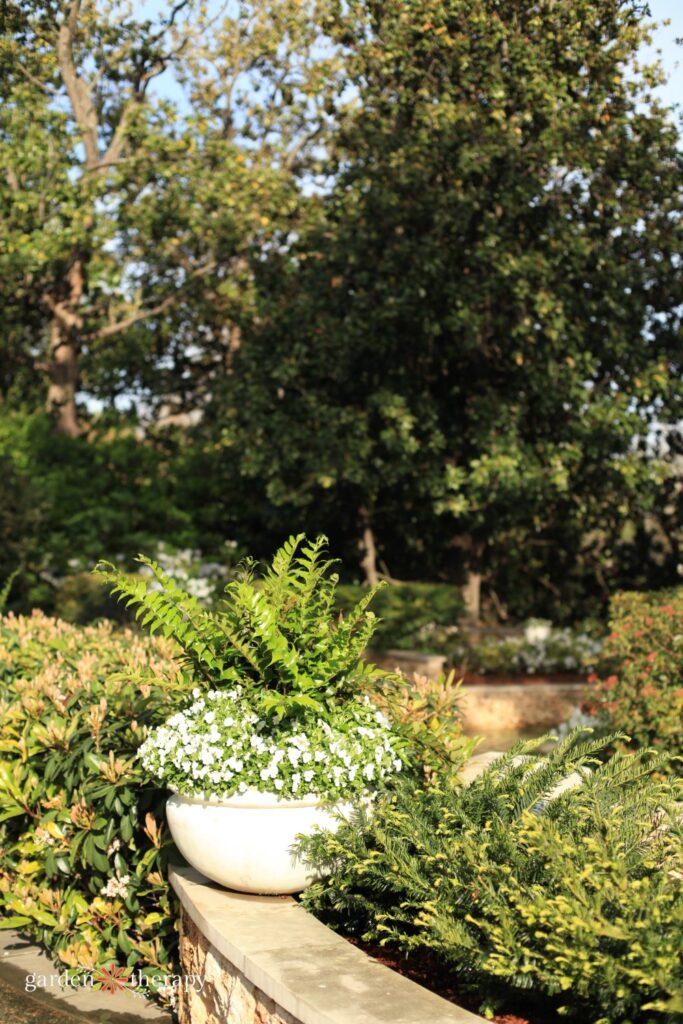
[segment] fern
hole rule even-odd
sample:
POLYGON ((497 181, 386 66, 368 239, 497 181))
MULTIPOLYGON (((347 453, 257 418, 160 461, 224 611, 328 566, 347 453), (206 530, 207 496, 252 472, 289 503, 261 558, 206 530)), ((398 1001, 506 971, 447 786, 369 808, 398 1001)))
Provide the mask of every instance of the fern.
POLYGON ((333 612, 338 575, 332 571, 334 561, 326 557, 326 538, 321 536, 309 542, 303 534, 290 537, 275 555, 270 566, 263 569, 251 560, 244 562, 236 579, 227 585, 222 603, 215 613, 204 608, 149 558, 140 555, 138 560, 152 575, 147 580, 125 574, 103 561, 94 569, 111 584, 112 593, 134 612, 142 627, 174 639, 197 679, 212 687, 238 682, 258 698, 265 713, 281 716, 314 709, 323 713, 329 700, 364 689, 368 675, 380 674, 362 663, 360 658, 378 622, 368 606, 378 588, 371 589, 345 619, 335 620, 333 612))
POLYGON ((8 601, 12 586, 19 573, 19 569, 15 569, 5 581, 0 590, 0 616, 4 613, 8 601))

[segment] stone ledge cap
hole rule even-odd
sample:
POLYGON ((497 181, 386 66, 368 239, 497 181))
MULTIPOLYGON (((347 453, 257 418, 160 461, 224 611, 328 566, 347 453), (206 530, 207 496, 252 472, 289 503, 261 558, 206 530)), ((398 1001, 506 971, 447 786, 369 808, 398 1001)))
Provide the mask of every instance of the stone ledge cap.
POLYGON ((173 866, 169 870, 169 879, 185 911, 205 938, 254 985, 302 1024, 476 1024, 483 1024, 484 1018, 453 1004, 374 960, 321 923, 290 897, 253 896, 229 891, 211 883, 192 868, 173 866))

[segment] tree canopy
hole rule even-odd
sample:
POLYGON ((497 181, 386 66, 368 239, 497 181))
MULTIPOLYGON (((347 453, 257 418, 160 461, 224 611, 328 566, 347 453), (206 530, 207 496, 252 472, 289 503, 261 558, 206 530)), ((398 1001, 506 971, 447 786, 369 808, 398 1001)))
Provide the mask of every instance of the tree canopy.
POLYGON ((317 0, 207 5, 179 2, 156 23, 103 0, 9 3, 1 54, 0 175, 3 393, 6 405, 47 406, 58 430, 75 438, 93 426, 93 398, 110 411, 137 402, 147 445, 161 445, 174 496, 202 546, 232 531, 264 553, 295 528, 328 532, 366 574, 468 581, 473 600, 481 583, 500 611, 569 613, 600 606, 615 585, 671 582, 678 558, 675 464, 681 408, 681 151, 676 116, 655 97, 660 71, 639 61, 648 33, 647 10, 635 0, 445 0, 317 0), (182 437, 160 439, 159 412, 181 414, 182 437), (154 83, 171 68, 181 97, 172 103, 154 83))

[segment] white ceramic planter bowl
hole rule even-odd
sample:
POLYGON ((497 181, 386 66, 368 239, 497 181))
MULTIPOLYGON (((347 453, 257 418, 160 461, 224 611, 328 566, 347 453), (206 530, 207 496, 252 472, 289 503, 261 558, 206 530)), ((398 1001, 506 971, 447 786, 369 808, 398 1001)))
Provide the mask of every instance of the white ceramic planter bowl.
POLYGON ((289 894, 301 891, 319 877, 292 853, 298 835, 310 835, 316 826, 334 831, 340 825, 335 813, 350 814, 351 805, 342 804, 333 809, 323 807, 318 799, 280 800, 275 795, 249 790, 243 794, 224 801, 208 800, 175 794, 168 799, 166 806, 167 819, 174 842, 189 864, 208 878, 226 887, 240 892, 260 894, 289 894))

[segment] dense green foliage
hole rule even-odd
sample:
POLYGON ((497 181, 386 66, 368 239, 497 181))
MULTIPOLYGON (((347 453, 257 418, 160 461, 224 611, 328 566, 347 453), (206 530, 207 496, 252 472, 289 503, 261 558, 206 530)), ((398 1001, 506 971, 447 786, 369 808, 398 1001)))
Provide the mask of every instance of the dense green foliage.
POLYGON ((599 679, 595 676, 592 681, 596 682, 595 710, 609 728, 619 730, 628 735, 635 746, 654 746, 683 757, 683 588, 674 591, 655 593, 622 593, 613 598, 610 608, 610 622, 611 632, 606 641, 599 679))
POLYGON ((674 117, 656 99, 657 70, 635 64, 648 32, 644 5, 634 0, 405 0, 378 4, 365 0, 239 0, 212 18, 199 1, 161 6, 158 19, 104 0, 12 0, 0 10, 0 462, 3 474, 1 575, 20 563, 27 571, 13 593, 18 606, 50 606, 76 539, 86 561, 96 549, 112 560, 165 541, 215 554, 228 536, 265 558, 297 527, 328 534, 343 556, 348 580, 383 575, 456 584, 480 573, 489 608, 565 619, 601 611, 618 587, 671 585, 680 547, 680 491, 672 474, 680 415, 680 153, 674 117))
MULTIPOLYGON (((372 640, 372 649, 385 650, 391 648, 414 650, 433 650, 429 637, 434 629, 440 627, 453 628, 463 612, 463 599, 458 588, 448 584, 405 583, 381 588, 373 600, 373 610, 379 619, 372 640)), ((360 585, 341 584, 336 591, 336 604, 345 615, 362 597, 365 591, 360 585)))
POLYGON ((334 598, 339 575, 330 571, 334 561, 325 557, 326 538, 321 536, 309 543, 303 534, 293 536, 277 551, 270 565, 262 569, 254 561, 246 560, 237 578, 228 583, 219 610, 210 613, 152 560, 142 556, 137 560, 151 571, 151 578, 130 578, 105 562, 97 567, 119 599, 134 608, 141 625, 177 642, 196 679, 213 688, 239 686, 256 711, 283 717, 305 711, 323 714, 339 700, 353 700, 369 683, 375 670, 360 658, 374 630, 376 616, 368 608, 377 588, 370 588, 346 616, 334 617, 334 598))
POLYGON ((19 927, 43 944, 67 968, 76 971, 116 964, 151 975, 172 973, 177 940, 175 914, 165 873, 171 841, 163 823, 164 794, 151 785, 135 756, 150 727, 166 717, 184 691, 169 641, 149 641, 103 624, 80 630, 36 612, 30 617, 7 616, 0 620, 0 830, 0 901, 4 927, 19 927))
POLYGON ((641 1024, 679 1020, 683 1005, 683 970, 680 953, 683 937, 681 786, 665 778, 665 762, 647 754, 619 755, 603 764, 596 760, 605 743, 583 742, 573 733, 545 759, 519 758, 539 745, 527 743, 496 760, 470 785, 425 788, 405 779, 372 813, 333 835, 323 833, 309 843, 309 854, 332 871, 329 879, 313 886, 303 897, 306 905, 346 932, 414 954, 428 953, 441 978, 478 993, 486 1010, 506 1005, 518 1012, 520 998, 546 997, 536 1008, 587 1024, 641 1024), (551 797, 552 788, 574 771, 580 772, 577 787, 551 797))
MULTIPOLYGON (((187 512, 179 506, 177 479, 173 477, 163 445, 141 444, 131 429, 93 431, 89 438, 69 438, 55 433, 49 418, 43 414, 8 413, 0 418, 0 466, 5 467, 0 495, 0 522, 6 542, 0 555, 0 579, 19 566, 23 570, 13 589, 14 607, 26 610, 37 605, 52 611, 60 602, 61 580, 79 570, 90 570, 103 549, 118 557, 131 558, 142 548, 155 546, 158 540, 169 539, 180 545, 196 539, 196 531, 187 512)), ((112 614, 114 606, 100 597, 92 611, 112 614)))
POLYGON ((290 255, 263 266, 262 320, 247 326, 234 377, 227 380, 223 435, 243 453, 242 471, 290 516, 345 518, 362 534, 370 527, 379 555, 393 576, 477 571, 516 612, 564 616, 567 608, 603 597, 624 572, 637 575, 659 552, 672 575, 674 551, 650 532, 661 515, 675 528, 675 509, 664 515, 670 466, 652 456, 652 439, 678 420, 681 398, 679 313, 681 157, 674 123, 651 95, 656 74, 631 68, 646 32, 639 3, 586 0, 577 3, 414 0, 381 4, 358 1, 336 6, 328 32, 345 48, 346 73, 359 101, 342 120, 332 153, 333 178, 321 225, 298 239, 290 255))

